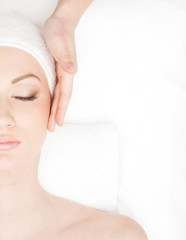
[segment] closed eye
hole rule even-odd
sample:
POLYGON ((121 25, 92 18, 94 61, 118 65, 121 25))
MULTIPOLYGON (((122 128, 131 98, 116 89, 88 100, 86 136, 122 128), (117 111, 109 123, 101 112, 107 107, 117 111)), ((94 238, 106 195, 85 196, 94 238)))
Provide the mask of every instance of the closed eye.
POLYGON ((22 101, 32 101, 36 99, 36 97, 34 94, 33 96, 27 97, 16 97, 14 98, 22 101))

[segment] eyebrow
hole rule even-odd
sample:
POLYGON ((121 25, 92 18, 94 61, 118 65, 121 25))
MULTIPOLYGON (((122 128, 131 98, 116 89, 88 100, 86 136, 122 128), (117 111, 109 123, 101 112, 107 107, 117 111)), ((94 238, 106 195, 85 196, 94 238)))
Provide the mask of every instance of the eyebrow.
POLYGON ((25 74, 27 75, 23 75, 16 78, 12 80, 12 84, 14 84, 22 80, 24 80, 28 78, 33 77, 40 81, 41 82, 40 78, 33 74, 25 74))

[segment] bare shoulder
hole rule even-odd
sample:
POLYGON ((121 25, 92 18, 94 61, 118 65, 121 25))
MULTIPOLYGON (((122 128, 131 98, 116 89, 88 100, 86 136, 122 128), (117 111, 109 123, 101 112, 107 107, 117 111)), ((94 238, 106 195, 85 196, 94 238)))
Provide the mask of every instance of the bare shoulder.
POLYGON ((129 217, 124 215, 112 213, 88 207, 84 205, 68 200, 59 198, 55 198, 55 204, 59 217, 57 217, 59 225, 59 230, 58 232, 59 240, 63 239, 64 240, 118 240, 148 240, 148 239, 144 230, 136 221, 129 217))
POLYGON ((90 240, 96 239, 94 240, 147 240, 147 237, 145 232, 141 226, 134 220, 131 218, 127 216, 111 213, 106 212, 103 212, 96 214, 94 218, 92 218, 92 219, 88 225, 87 239, 90 240))
POLYGON ((138 223, 129 217, 122 215, 115 214, 97 210, 90 217, 83 220, 77 223, 68 230, 64 236, 66 237, 64 238, 69 240, 74 239, 75 236, 77 240, 148 240, 144 230, 143 229, 138 223))

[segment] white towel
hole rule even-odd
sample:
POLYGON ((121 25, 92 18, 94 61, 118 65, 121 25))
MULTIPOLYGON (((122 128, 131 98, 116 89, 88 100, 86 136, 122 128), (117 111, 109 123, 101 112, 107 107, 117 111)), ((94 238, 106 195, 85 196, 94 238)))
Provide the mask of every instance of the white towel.
POLYGON ((48 83, 52 98, 53 98, 53 92, 56 82, 55 61, 45 41, 43 32, 31 21, 24 17, 20 14, 14 12, 10 13, 0 13, 0 46, 6 46, 15 47, 25 51, 33 56, 39 63, 43 69, 45 73, 48 83))
POLYGON ((118 132, 117 125, 110 123, 65 123, 63 127, 56 126, 56 130, 52 133, 48 133, 46 139, 42 148, 41 157, 39 164, 39 171, 38 178, 41 185, 49 192, 54 195, 57 195, 88 206, 98 209, 112 212, 115 211, 116 206, 117 190, 118 155, 118 132))

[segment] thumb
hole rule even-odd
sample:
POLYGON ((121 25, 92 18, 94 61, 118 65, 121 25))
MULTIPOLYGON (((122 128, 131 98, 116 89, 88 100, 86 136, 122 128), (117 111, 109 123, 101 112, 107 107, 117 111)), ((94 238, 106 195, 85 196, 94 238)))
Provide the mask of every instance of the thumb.
POLYGON ((77 72, 77 68, 76 63, 74 63, 70 57, 66 59, 62 59, 62 55, 59 62, 59 64, 63 69, 64 71, 70 73, 75 74, 77 72))
POLYGON ((75 45, 74 41, 71 40, 73 39, 66 39, 65 35, 59 35, 56 34, 53 39, 51 48, 53 55, 58 63, 63 69, 65 71, 74 74, 77 72, 77 68, 76 53, 75 45))
POLYGON ((74 57, 73 55, 75 54, 71 54, 71 52, 68 48, 64 48, 66 49, 63 49, 63 52, 62 50, 58 59, 58 63, 63 69, 65 71, 69 73, 75 74, 77 71, 77 65, 76 56, 74 57))

